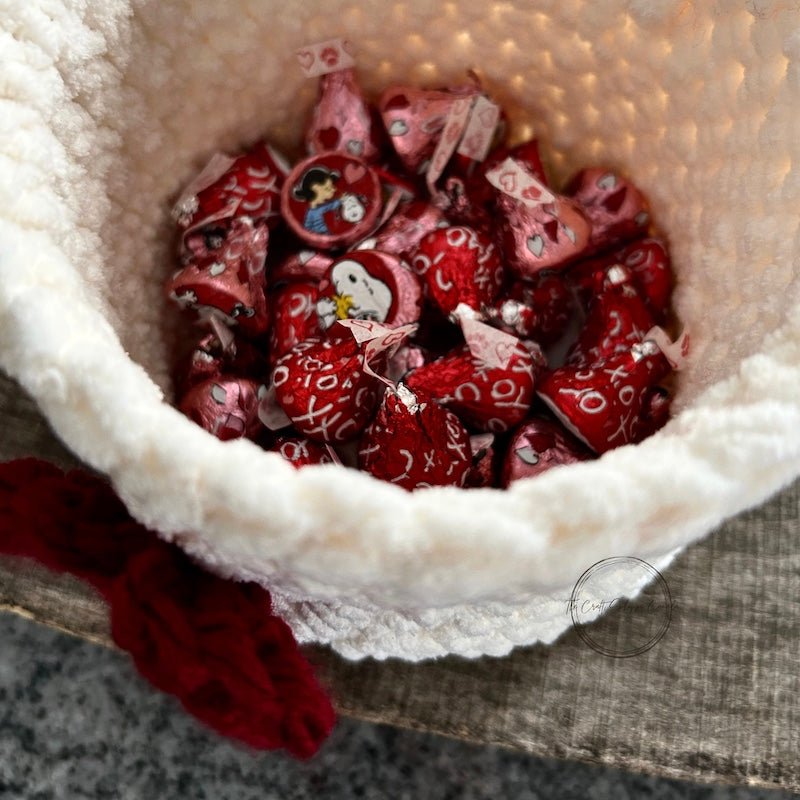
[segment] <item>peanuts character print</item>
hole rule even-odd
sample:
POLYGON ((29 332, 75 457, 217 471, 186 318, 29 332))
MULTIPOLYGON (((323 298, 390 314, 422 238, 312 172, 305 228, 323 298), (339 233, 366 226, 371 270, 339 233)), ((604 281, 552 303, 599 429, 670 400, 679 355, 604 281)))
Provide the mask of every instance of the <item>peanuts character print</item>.
POLYGON ((314 248, 329 250, 349 246, 366 237, 374 227, 381 211, 382 199, 380 181, 375 172, 361 159, 336 152, 331 152, 314 156, 298 164, 289 175, 282 189, 282 213, 289 226, 300 239, 314 248))

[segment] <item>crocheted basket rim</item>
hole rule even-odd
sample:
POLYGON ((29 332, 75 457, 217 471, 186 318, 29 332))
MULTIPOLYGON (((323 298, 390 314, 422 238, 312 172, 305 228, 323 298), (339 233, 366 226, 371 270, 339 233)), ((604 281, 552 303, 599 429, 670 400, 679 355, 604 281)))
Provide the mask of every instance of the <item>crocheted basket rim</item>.
POLYGON ((306 4, 287 15, 269 15, 258 5, 236 0, 247 24, 219 2, 93 2, 81 13, 65 2, 48 16, 20 3, 3 38, 10 57, 0 69, 16 100, 0 139, 8 169, 0 180, 0 279, 0 364, 36 397, 56 431, 81 458, 108 475, 133 514, 225 574, 262 581, 288 598, 360 600, 380 608, 422 609, 485 602, 517 602, 569 584, 599 558, 623 553, 656 560, 698 538, 725 518, 764 499, 800 473, 800 365, 796 279, 799 137, 794 132, 800 46, 790 12, 769 4, 769 12, 670 2, 544 3, 535 10, 522 3, 428 5, 416 0, 375 13, 346 0, 306 4), (247 441, 219 443, 167 404, 172 310, 164 309, 160 285, 170 266, 169 204, 179 187, 213 150, 230 149, 265 132, 280 146, 295 141, 314 92, 291 61, 295 47, 333 34, 357 39, 366 87, 374 91, 394 80, 431 84, 454 81, 477 64, 509 110, 519 138, 535 129, 558 177, 587 162, 626 168, 650 195, 656 216, 670 237, 679 282, 675 297, 678 316, 693 330, 693 363, 679 379, 678 416, 649 441, 500 490, 431 489, 412 493, 333 465, 298 470, 247 441))

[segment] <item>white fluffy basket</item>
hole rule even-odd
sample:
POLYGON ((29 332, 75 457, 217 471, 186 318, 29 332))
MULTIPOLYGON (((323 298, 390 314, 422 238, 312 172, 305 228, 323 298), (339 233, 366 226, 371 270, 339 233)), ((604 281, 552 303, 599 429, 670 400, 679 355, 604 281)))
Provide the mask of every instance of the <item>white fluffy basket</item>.
POLYGON ((421 658, 450 652, 503 654, 516 644, 552 640, 570 624, 563 600, 582 570, 608 555, 636 555, 660 566, 726 517, 762 500, 800 473, 800 266, 800 17, 780 2, 700 3, 666 0, 563 0, 464 2, 331 0, 286 4, 253 0, 0 0, 0 364, 36 397, 58 434, 79 456, 109 476, 134 515, 226 575, 263 581, 301 640, 328 641, 346 656, 421 658), (373 93, 394 80, 433 85, 462 79, 467 68, 477 66, 509 110, 519 138, 535 130, 558 178, 580 165, 600 162, 623 168, 644 187, 670 240, 677 274, 676 309, 694 336, 693 362, 680 377, 674 420, 644 444, 614 450, 597 461, 558 469, 505 491, 440 488, 412 493, 333 465, 298 470, 247 441, 221 443, 172 409, 168 377, 170 328, 175 312, 162 301, 162 280, 172 267, 169 201, 210 154, 266 134, 280 147, 295 144, 316 87, 301 76, 291 53, 304 44, 340 34, 358 42, 360 74, 373 93))

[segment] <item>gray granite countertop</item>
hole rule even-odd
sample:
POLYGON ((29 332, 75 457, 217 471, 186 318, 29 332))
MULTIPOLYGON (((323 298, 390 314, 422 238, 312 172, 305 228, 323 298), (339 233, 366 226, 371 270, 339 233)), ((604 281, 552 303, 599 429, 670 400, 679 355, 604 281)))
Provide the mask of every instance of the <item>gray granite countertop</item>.
POLYGON ((518 800, 574 798, 582 800, 660 798, 703 798, 707 800, 781 800, 793 796, 788 793, 716 786, 700 786, 574 763, 546 760, 492 746, 482 747, 429 734, 343 719, 315 759, 302 764, 280 754, 255 752, 215 736, 183 713, 174 699, 155 692, 137 675, 126 656, 4 612, 0 617, 0 799, 5 800, 297 800, 301 798, 389 798, 393 800, 507 798, 518 800))

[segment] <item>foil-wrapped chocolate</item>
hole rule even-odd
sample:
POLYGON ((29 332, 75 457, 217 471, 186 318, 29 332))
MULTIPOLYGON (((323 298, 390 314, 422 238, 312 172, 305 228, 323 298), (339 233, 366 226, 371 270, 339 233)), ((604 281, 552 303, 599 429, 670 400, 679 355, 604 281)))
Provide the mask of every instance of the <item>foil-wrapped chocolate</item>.
POLYGON ((472 454, 468 433, 456 415, 438 404, 434 399, 422 391, 414 392, 402 383, 395 388, 387 387, 375 418, 366 429, 359 445, 359 467, 377 477, 410 490, 425 487, 444 485, 463 486, 472 464, 472 454))
POLYGON ((196 384, 185 393, 178 405, 180 411, 211 434, 224 441, 239 438, 254 438, 262 429, 261 423, 258 417, 258 399, 260 384, 250 379, 227 376, 212 378, 196 384))
POLYGON ((369 163, 381 160, 385 144, 385 133, 380 118, 367 102, 357 79, 354 69, 350 68, 329 73, 320 77, 319 94, 306 134, 306 147, 309 154, 314 155, 331 151, 340 151, 360 158, 369 163))
POLYGON ((338 152, 326 152, 306 159, 295 166, 286 179, 281 193, 281 212, 290 229, 312 249, 330 250, 350 246, 369 235, 377 224, 383 207, 381 183, 375 172, 362 159, 338 152))
POLYGON ((321 330, 327 330, 336 320, 349 319, 371 320, 393 328, 419 320, 422 304, 422 290, 418 278, 398 256, 377 250, 353 250, 333 261, 319 286, 317 309, 321 330))
POLYGON ((591 459, 593 455, 586 447, 557 423, 542 417, 535 417, 523 423, 515 432, 508 446, 501 472, 501 485, 506 488, 515 481, 526 478, 535 477, 554 467, 591 459))

